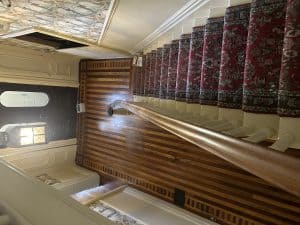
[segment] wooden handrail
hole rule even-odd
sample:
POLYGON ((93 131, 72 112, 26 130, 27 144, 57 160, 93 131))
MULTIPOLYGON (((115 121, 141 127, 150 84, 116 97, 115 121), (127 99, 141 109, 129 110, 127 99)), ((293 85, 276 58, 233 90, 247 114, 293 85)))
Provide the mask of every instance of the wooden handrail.
POLYGON ((244 141, 240 139, 235 138, 213 131, 209 129, 197 126, 190 123, 173 118, 155 111, 151 109, 132 102, 119 101, 114 106, 118 105, 118 106, 126 109, 136 115, 182 138, 237 166, 255 175, 288 192, 300 197, 300 160, 282 153, 274 151, 262 146, 244 141))

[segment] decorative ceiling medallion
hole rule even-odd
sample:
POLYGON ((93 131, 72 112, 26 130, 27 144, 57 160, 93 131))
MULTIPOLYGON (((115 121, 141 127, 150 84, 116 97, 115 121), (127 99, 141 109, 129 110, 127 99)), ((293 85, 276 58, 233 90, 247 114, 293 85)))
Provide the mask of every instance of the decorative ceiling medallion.
POLYGON ((103 30, 106 18, 109 14, 110 5, 112 0, 36 0, 11 0, 11 7, 7 8, 2 4, 0 4, 0 17, 9 20, 13 21, 10 26, 10 30, 12 32, 33 27, 40 27, 73 37, 84 39, 90 42, 96 43, 101 35, 103 30))

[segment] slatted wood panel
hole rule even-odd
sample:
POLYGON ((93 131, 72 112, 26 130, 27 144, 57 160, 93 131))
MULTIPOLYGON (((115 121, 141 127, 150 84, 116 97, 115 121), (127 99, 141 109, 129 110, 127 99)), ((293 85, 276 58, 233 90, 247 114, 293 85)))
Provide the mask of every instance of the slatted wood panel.
POLYGON ((142 120, 132 115, 115 115, 109 118, 106 114, 106 106, 117 99, 130 99, 131 88, 130 83, 131 60, 125 59, 116 60, 81 61, 81 74, 80 101, 85 102, 87 111, 79 120, 79 148, 77 156, 77 163, 85 167, 96 171, 100 173, 118 178, 141 190, 171 202, 173 202, 175 187, 186 192, 185 208, 202 216, 216 221, 221 224, 236 225, 285 225, 300 224, 300 199, 293 196, 272 186, 266 182, 203 150, 173 135, 150 123, 142 120))

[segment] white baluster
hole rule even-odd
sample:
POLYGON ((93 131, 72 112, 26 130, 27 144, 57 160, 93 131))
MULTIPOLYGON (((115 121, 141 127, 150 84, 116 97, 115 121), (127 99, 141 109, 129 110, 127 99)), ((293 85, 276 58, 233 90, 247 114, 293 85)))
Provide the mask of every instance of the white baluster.
POLYGON ((270 138, 274 135, 275 131, 273 129, 269 128, 263 128, 258 130, 254 133, 248 137, 247 138, 243 138, 243 140, 250 141, 248 142, 258 143, 262 141, 266 140, 270 138))
POLYGON ((223 133, 231 136, 240 138, 243 137, 249 136, 249 135, 252 131, 253 129, 249 127, 236 127, 238 128, 234 128, 234 129, 223 132, 223 133))
POLYGON ((289 148, 290 144, 294 141, 294 137, 292 135, 286 134, 282 134, 284 135, 281 135, 277 141, 273 143, 273 145, 269 147, 271 148, 278 151, 283 152, 284 152, 289 148))

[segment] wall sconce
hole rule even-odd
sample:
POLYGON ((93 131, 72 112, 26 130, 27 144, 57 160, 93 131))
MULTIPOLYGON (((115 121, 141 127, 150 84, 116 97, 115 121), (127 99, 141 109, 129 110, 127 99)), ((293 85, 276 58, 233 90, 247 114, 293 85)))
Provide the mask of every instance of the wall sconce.
MULTIPOLYGON (((21 147, 40 144, 44 144, 47 143, 47 128, 46 123, 33 123, 29 124, 12 124, 6 125, 3 127, 1 129, 3 138, 2 138, 5 145, 2 146, 7 147, 21 147), (4 134, 6 135, 6 140, 4 135, 4 134)), ((1 134, 0 136, 0 141, 1 139, 1 134)), ((0 145, 1 147, 1 142, 0 145)))
POLYGON ((107 113, 109 116, 118 115, 132 115, 132 113, 127 110, 123 108, 119 105, 121 102, 121 100, 117 100, 107 106, 107 113))
POLYGON ((137 67, 142 67, 142 61, 143 59, 141 51, 140 53, 139 53, 133 57, 133 61, 132 64, 137 67))

